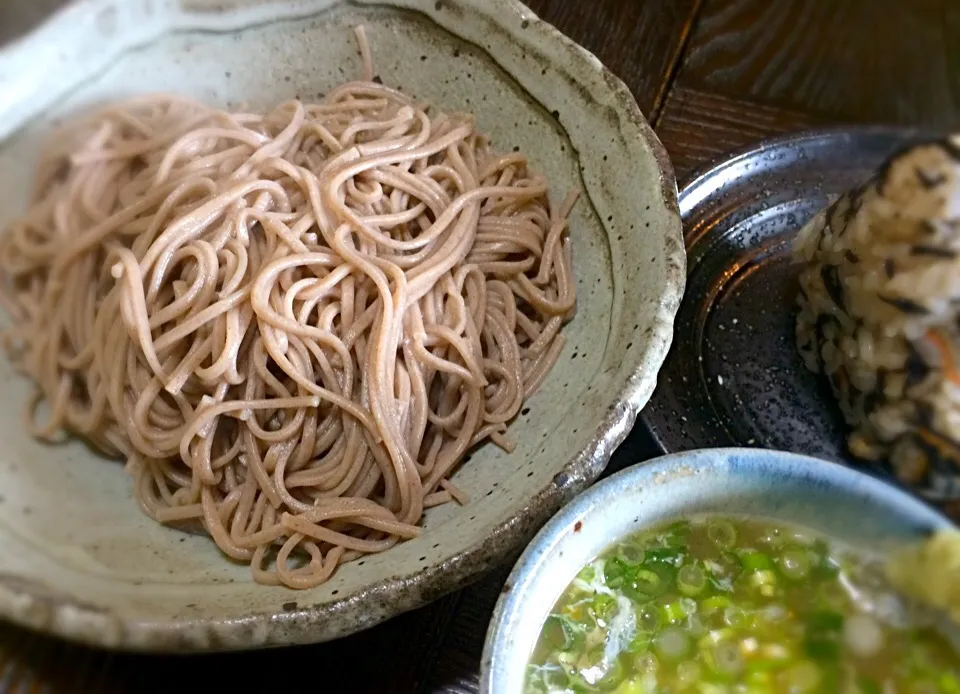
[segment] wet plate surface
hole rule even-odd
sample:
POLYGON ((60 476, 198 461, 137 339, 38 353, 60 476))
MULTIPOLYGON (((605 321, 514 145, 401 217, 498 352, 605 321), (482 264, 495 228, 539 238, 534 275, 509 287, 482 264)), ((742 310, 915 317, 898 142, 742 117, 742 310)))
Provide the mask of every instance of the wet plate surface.
POLYGON ((915 131, 888 129, 861 129, 809 133, 772 141, 738 155, 694 178, 679 194, 688 254, 688 284, 677 319, 673 348, 660 375, 658 388, 642 417, 659 445, 666 453, 695 448, 737 445, 771 448, 847 461, 843 420, 826 383, 805 368, 795 347, 794 324, 796 314, 797 270, 790 258, 791 244, 797 232, 812 215, 848 189, 863 182, 894 151, 931 137, 915 131))

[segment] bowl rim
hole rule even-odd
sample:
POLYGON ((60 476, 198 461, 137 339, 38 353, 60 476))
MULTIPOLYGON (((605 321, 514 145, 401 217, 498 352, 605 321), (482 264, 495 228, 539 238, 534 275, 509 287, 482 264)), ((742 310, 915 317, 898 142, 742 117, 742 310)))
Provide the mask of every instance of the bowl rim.
POLYGON ((844 126, 840 125, 815 127, 785 133, 754 141, 727 152, 720 158, 708 161, 692 170, 679 183, 683 187, 678 191, 682 216, 687 214, 686 208, 694 207, 696 203, 690 201, 696 190, 721 173, 740 164, 746 159, 768 151, 794 145, 801 145, 822 140, 847 139, 858 137, 876 137, 929 138, 933 140, 947 135, 949 131, 943 131, 933 128, 884 124, 853 124, 844 126))
POLYGON ((666 455, 628 467, 598 482, 565 506, 545 524, 525 549, 509 574, 505 585, 510 587, 500 593, 486 632, 481 662, 479 692, 483 694, 505 694, 494 688, 493 676, 506 644, 510 618, 522 610, 524 595, 537 587, 533 576, 554 557, 551 549, 577 524, 579 533, 599 525, 584 522, 601 507, 596 501, 619 489, 634 489, 648 481, 654 482, 659 490, 688 475, 679 472, 692 468, 708 472, 726 464, 732 457, 745 462, 765 476, 785 476, 781 468, 794 475, 798 465, 809 472, 809 476, 835 488, 846 489, 855 486, 865 495, 872 496, 894 511, 898 517, 913 518, 929 524, 930 530, 957 527, 952 521, 926 502, 894 484, 840 463, 797 453, 757 448, 726 447, 688 450, 666 455))
MULTIPOLYGON (((552 479, 497 525, 481 540, 438 564, 400 575, 390 575, 347 596, 287 611, 265 610, 238 617, 191 619, 179 616, 158 620, 132 618, 58 594, 51 595, 21 580, 0 580, 0 616, 17 624, 90 645, 131 651, 180 652, 206 652, 313 643, 333 639, 377 625, 391 617, 418 608, 476 580, 486 571, 502 563, 506 546, 518 548, 563 504, 594 481, 608 464, 611 454, 632 429, 643 406, 648 401, 673 338, 673 324, 685 284, 685 259, 675 177, 668 155, 625 84, 590 53, 516 0, 389 0, 388 5, 418 12, 464 40, 476 42, 438 18, 442 8, 450 16, 453 9, 481 20, 512 38, 521 30, 552 59, 590 71, 593 89, 615 103, 617 124, 655 164, 659 174, 657 203, 664 220, 657 232, 666 278, 657 296, 651 296, 652 309, 646 349, 624 379, 587 446, 573 453, 552 479)), ((114 59, 171 31, 231 31, 263 22, 265 7, 274 12, 269 21, 315 17, 344 0, 180 0, 153 7, 153 29, 113 50, 114 59), (262 12, 237 18, 229 13, 252 8, 262 12), (229 21, 216 23, 220 13, 229 21)), ((77 29, 79 19, 121 6, 114 0, 70 0, 31 31, 0 49, 0 79, 16 59, 77 29)), ((375 0, 348 0, 359 6, 377 4, 375 0)), ((0 117, 10 111, 0 105, 0 117)))

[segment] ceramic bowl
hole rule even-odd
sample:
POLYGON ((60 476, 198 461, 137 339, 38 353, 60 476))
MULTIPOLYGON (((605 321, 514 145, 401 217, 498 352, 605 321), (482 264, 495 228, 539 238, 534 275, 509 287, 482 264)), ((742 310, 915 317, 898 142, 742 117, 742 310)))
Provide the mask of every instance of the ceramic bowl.
POLYGON ((953 527, 950 521, 913 496, 871 476, 837 464, 805 456, 758 449, 709 449, 665 456, 650 463, 629 468, 595 485, 551 519, 525 550, 511 574, 496 607, 486 639, 482 665, 480 694, 521 694, 528 662, 546 616, 579 570, 620 538, 670 519, 701 513, 730 513, 751 515, 800 525, 871 553, 879 553, 940 528, 953 527))
POLYGON ((508 455, 490 446, 478 450, 453 479, 474 501, 430 509, 420 538, 342 567, 328 583, 304 593, 252 584, 248 567, 229 563, 209 540, 159 526, 141 514, 120 465, 96 457, 80 444, 41 447, 23 431, 21 413, 31 388, 0 358, 0 379, 5 389, 0 419, 0 617, 87 643, 128 649, 193 651, 238 649, 322 641, 362 629, 456 589, 521 545, 553 512, 598 476, 649 396, 668 346, 685 274, 675 183, 668 159, 626 88, 593 57, 513 0, 122 0, 78 0, 0 55, 0 225, 26 205, 39 141, 57 119, 89 105, 138 93, 168 90, 227 107, 265 108, 293 96, 313 100, 339 82, 359 75, 360 65, 350 28, 361 22, 367 29, 379 78, 445 110, 470 110, 500 149, 522 148, 560 194, 574 186, 584 193, 571 222, 579 307, 559 364, 511 428, 518 448, 508 455))

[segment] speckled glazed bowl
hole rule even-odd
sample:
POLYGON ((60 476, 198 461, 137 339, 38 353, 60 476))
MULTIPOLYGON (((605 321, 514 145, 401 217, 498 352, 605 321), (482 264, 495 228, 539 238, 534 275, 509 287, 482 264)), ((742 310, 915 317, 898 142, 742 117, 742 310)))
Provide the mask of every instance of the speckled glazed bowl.
POLYGON ((496 607, 486 640, 482 664, 480 694, 521 694, 528 662, 541 628, 553 605, 582 567, 622 537, 667 520, 700 513, 734 513, 768 518, 801 525, 864 551, 877 554, 952 523, 914 496, 864 473, 814 458, 760 449, 708 449, 665 456, 650 463, 629 468, 592 487, 550 520, 526 549, 511 574, 496 607))
POLYGON ((519 146, 560 192, 576 186, 584 192, 571 223, 580 308, 559 364, 511 430, 520 444, 511 455, 485 446, 453 478, 474 500, 467 506, 446 505, 429 511, 420 538, 342 567, 326 585, 304 592, 254 585, 248 567, 228 563, 210 540, 158 526, 139 511, 120 465, 97 458, 79 444, 41 447, 23 431, 20 415, 31 388, 0 358, 0 378, 5 388, 0 417, 0 617, 87 643, 130 649, 195 651, 237 649, 321 641, 363 629, 457 588, 519 547, 554 511, 598 476, 649 396, 668 346, 685 273, 674 178, 665 153, 624 86, 592 57, 513 0, 299 0, 80 0, 60 11, 44 27, 0 53, 0 197, 0 225, 26 204, 38 142, 54 119, 91 104, 136 93, 169 89, 224 106, 263 108, 295 95, 309 100, 360 71, 350 27, 365 24, 381 80, 448 110, 471 110, 501 150, 519 146))

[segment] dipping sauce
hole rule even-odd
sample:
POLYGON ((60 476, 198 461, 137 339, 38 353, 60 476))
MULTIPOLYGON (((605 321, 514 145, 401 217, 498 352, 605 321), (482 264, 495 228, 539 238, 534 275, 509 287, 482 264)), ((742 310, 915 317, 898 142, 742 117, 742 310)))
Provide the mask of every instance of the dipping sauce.
POLYGON ((701 694, 784 694, 816 692, 835 694, 960 694, 960 654, 933 624, 931 615, 900 599, 884 580, 881 563, 858 556, 807 530, 755 518, 707 516, 667 524, 627 537, 583 569, 560 598, 543 627, 528 670, 524 694, 554 694, 608 692, 619 694, 666 694, 679 691, 701 694))

